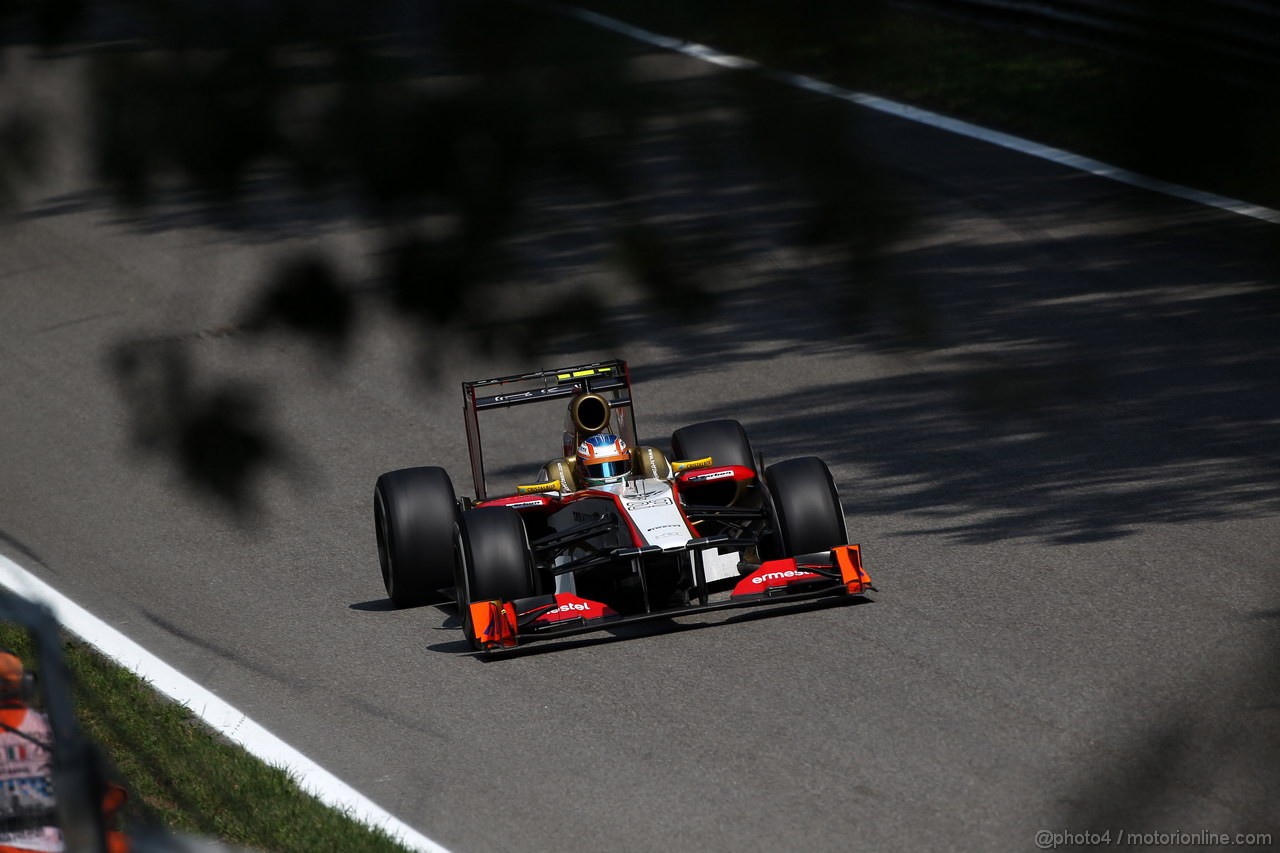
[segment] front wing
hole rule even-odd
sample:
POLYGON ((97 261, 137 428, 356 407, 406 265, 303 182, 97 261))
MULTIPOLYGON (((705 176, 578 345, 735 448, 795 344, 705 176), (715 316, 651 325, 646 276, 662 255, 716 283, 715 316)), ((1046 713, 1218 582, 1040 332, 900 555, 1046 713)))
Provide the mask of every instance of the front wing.
POLYGON ((608 629, 616 625, 724 609, 790 602, 832 596, 859 596, 873 589, 870 578, 863 568, 859 544, 836 547, 829 552, 763 562, 755 571, 741 578, 726 599, 634 614, 621 614, 604 604, 566 593, 531 597, 510 602, 482 601, 470 603, 470 627, 473 633, 468 639, 478 648, 485 651, 509 649, 528 641, 550 639, 608 629))

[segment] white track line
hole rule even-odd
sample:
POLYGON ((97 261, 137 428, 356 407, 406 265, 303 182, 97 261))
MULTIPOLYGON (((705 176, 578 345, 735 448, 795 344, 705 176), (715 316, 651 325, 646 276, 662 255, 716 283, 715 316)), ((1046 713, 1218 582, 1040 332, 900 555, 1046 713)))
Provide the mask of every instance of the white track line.
POLYGON ((369 826, 380 828, 410 848, 428 853, 450 853, 447 849, 402 822, 334 775, 229 704, 190 679, 17 564, 0 554, 0 584, 34 601, 45 604, 63 626, 108 657, 144 679, 155 689, 189 709, 215 730, 264 762, 282 768, 291 775, 301 788, 324 803, 369 826))
POLYGON ((718 66, 733 69, 756 69, 773 78, 798 88, 840 99, 884 113, 966 137, 982 141, 1096 176, 1274 224, 1280 224, 1280 211, 1149 177, 1086 157, 877 96, 851 91, 807 76, 770 69, 753 60, 723 53, 707 46, 653 33, 618 20, 581 8, 556 5, 562 14, 657 47, 681 53, 718 66))

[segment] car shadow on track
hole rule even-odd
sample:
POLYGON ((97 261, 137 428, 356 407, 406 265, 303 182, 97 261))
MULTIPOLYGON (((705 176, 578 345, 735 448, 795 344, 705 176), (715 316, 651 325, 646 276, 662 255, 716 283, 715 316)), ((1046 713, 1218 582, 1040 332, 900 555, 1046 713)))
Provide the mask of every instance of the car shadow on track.
POLYGON ((349 604, 348 608, 356 611, 373 612, 387 612, 397 609, 394 603, 387 597, 349 604))
MULTIPOLYGON (((856 606, 874 603, 875 599, 859 597, 817 599, 780 605, 763 605, 759 608, 740 611, 723 611, 732 614, 715 621, 694 623, 679 622, 676 618, 620 625, 611 629, 601 629, 601 633, 569 639, 546 641, 509 650, 484 653, 473 650, 469 642, 462 639, 427 646, 428 650, 440 653, 464 655, 485 662, 493 662, 646 638, 704 629, 721 628, 743 623, 825 609, 856 606)), ((439 630, 461 628, 461 622, 452 609, 441 607, 452 616, 439 630)))

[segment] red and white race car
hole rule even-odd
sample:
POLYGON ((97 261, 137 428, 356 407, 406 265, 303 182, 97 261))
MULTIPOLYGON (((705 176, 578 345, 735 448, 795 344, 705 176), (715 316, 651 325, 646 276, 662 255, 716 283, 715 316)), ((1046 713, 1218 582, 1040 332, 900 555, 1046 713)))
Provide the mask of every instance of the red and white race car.
POLYGON ((718 609, 794 601, 825 596, 861 596, 873 589, 856 544, 848 544, 843 512, 827 465, 816 457, 796 458, 764 467, 737 420, 714 420, 677 429, 671 437, 671 455, 654 446, 636 446, 630 375, 625 362, 616 360, 463 383, 464 411, 476 497, 458 497, 447 473, 440 467, 404 468, 378 477, 374 497, 375 530, 384 586, 399 608, 455 599, 471 645, 485 651, 511 648, 523 642, 599 630, 622 623, 718 609), (544 464, 536 480, 495 496, 488 494, 479 417, 488 411, 557 401, 567 406, 561 455, 544 464))

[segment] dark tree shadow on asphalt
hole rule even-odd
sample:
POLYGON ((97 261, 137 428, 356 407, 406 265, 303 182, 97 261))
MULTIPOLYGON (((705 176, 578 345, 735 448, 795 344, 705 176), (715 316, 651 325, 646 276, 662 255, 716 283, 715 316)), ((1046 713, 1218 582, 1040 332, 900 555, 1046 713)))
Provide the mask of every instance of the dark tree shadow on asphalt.
MULTIPOLYGON (((912 376, 826 391, 837 406, 819 423, 809 417, 810 389, 745 400, 738 415, 776 455, 807 449, 869 467, 871 488, 853 493, 854 511, 935 512, 955 536, 977 542, 1012 535, 1082 542, 1123 535, 1130 525, 1269 512, 1275 507, 1274 462, 1244 465, 1275 413, 1265 391, 1277 365, 1263 317, 1272 291, 1231 286, 1257 280, 1267 258, 1235 229, 1223 228, 1219 258, 1170 281, 1150 280, 1176 256, 1179 225, 1129 239, 1036 233, 1074 212, 1032 204, 1008 240, 948 241, 914 214, 916 192, 951 194, 954 223, 983 212, 984 198, 1020 183, 1020 176, 952 173, 945 187, 835 99, 804 94, 754 73, 664 75, 650 50, 545 13, 504 3, 367 4, 359 12, 323 3, 304 16, 279 1, 216 11, 179 4, 123 4, 107 15, 67 5, 63 22, 34 19, 12 30, 44 43, 84 28, 104 42, 90 51, 95 164, 104 190, 54 200, 33 215, 105 206, 142 231, 206 226, 236 241, 276 240, 364 223, 376 226, 373 278, 350 280, 322 248, 280 265, 225 331, 248 344, 269 338, 300 342, 336 371, 364 314, 387 308, 419 332, 421 365, 461 339, 483 352, 514 348, 528 358, 608 340, 663 343, 673 358, 636 367, 642 380, 681 375, 700 358, 760 364, 795 353, 834 353, 854 342, 881 352, 929 353, 912 376), (621 297, 572 281, 575 271, 611 267, 628 286, 621 297), (599 320, 563 335, 565 304, 599 320), (876 494, 875 484, 919 483, 912 498, 876 494), (974 506, 996 511, 981 521, 963 517, 974 506), (1081 300, 1081 285, 1106 291, 1081 300)), ((244 520, 266 478, 289 467, 290 440, 262 390, 206 373, 184 339, 155 345, 122 341, 109 365, 132 412, 135 447, 170 459, 188 483, 244 520)), ((771 18, 766 3, 744 8, 735 40, 759 32, 799 40, 875 13, 875 4, 813 4, 805 23, 771 18)), ((1204 244, 1212 223, 1180 226, 1204 244)))
MULTIPOLYGON (((855 119, 844 106, 827 98, 796 99, 785 86, 748 73, 709 80, 662 68, 668 61, 623 39, 517 4, 489 2, 317 4, 302 15, 290 0, 216 8, 180 3, 126 3, 104 8, 68 4, 58 25, 27 16, 11 32, 41 44, 60 34, 64 52, 82 47, 90 105, 91 155, 99 186, 49 200, 19 215, 34 218, 98 211, 141 233, 201 228, 238 243, 276 242, 362 226, 372 235, 373 276, 348 278, 321 248, 281 264, 224 332, 248 344, 272 338, 299 342, 337 372, 354 331, 369 312, 390 311, 416 330, 421 349, 411 362, 429 366, 460 339, 481 353, 512 350, 526 358, 626 337, 632 324, 691 327, 722 299, 739 266, 777 247, 771 238, 763 252, 742 241, 780 232, 824 263, 827 281, 814 299, 835 310, 845 330, 862 327, 885 304, 909 336, 923 339, 929 327, 922 301, 881 276, 880 256, 910 221, 908 205, 858 144, 855 119), (600 266, 613 270, 620 287, 596 287, 566 274, 600 266), (593 326, 562 322, 568 305, 593 326)), ((135 448, 167 460, 192 487, 242 522, 259 517, 258 494, 266 479, 289 466, 290 439, 265 401, 270 392, 206 373, 188 338, 156 343, 142 335, 120 342, 108 365, 131 411, 135 448)), ((842 21, 868 10, 859 4, 841 12, 842 21)))

